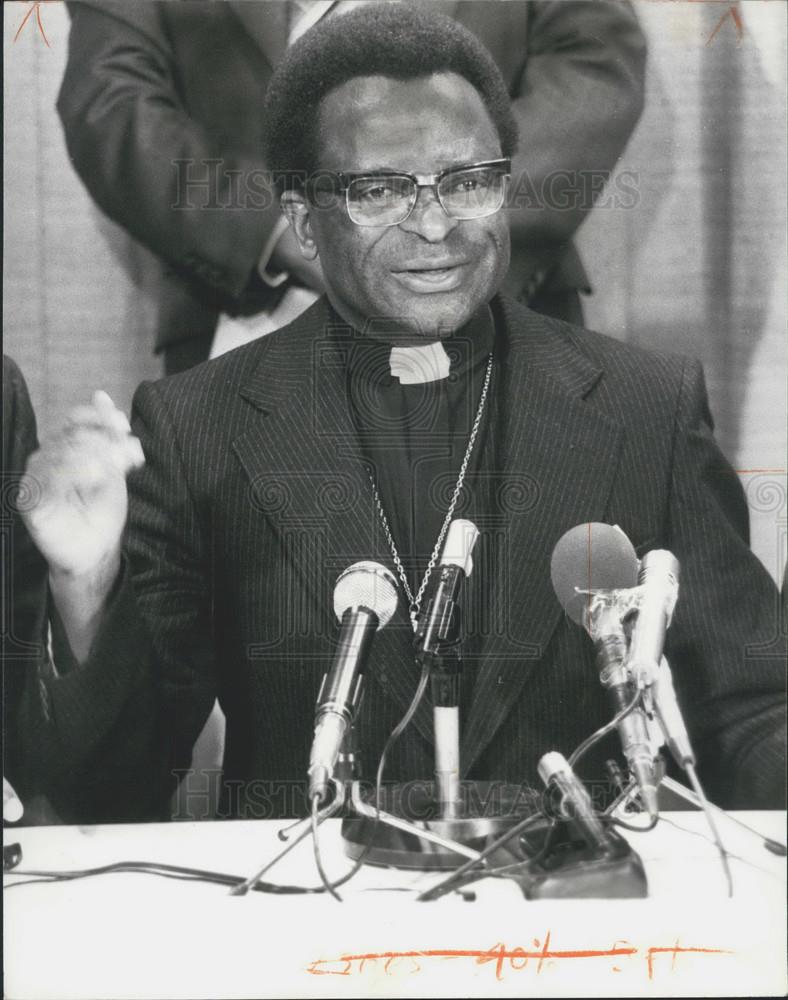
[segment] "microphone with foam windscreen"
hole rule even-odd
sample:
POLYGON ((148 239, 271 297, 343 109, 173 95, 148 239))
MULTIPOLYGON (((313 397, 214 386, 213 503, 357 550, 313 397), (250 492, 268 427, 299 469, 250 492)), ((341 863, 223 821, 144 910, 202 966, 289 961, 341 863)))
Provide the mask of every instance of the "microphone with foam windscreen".
MULTIPOLYGON (((630 705, 636 693, 626 665, 629 649, 628 641, 622 622, 627 606, 623 596, 620 602, 615 592, 632 590, 638 583, 638 561, 634 548, 624 532, 618 527, 600 523, 581 524, 565 533, 555 547, 551 561, 551 577, 556 595, 569 616, 587 630, 593 641, 602 684, 606 688, 615 715, 630 705), (601 602, 587 591, 603 592, 609 600, 601 602)), ((645 715, 639 706, 618 723, 622 749, 631 773, 637 782, 642 802, 652 819, 658 815, 656 772, 645 715)))
POLYGON ((635 551, 628 537, 619 527, 603 523, 580 524, 569 530, 560 538, 553 551, 550 571, 554 591, 567 614, 578 624, 587 627, 586 617, 592 599, 585 591, 609 591, 631 588, 637 584, 638 562, 635 551))
POLYGON ((352 721, 360 700, 363 674, 375 633, 388 623, 395 612, 398 599, 396 579, 387 568, 375 562, 363 561, 352 565, 338 577, 333 594, 334 611, 341 624, 339 644, 330 669, 323 679, 317 701, 315 727, 308 772, 310 801, 317 795, 322 801, 326 796, 345 734, 352 721))

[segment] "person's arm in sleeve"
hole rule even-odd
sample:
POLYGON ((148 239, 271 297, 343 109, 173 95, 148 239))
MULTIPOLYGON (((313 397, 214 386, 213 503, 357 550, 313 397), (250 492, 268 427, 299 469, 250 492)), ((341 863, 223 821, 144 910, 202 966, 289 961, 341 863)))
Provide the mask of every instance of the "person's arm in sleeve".
POLYGON ((2 633, 4 817, 14 822, 21 817, 20 808, 41 792, 35 748, 37 736, 45 721, 39 709, 36 688, 37 673, 46 650, 47 565, 29 535, 21 513, 36 498, 21 486, 27 459, 38 447, 36 420, 24 377, 13 359, 3 355, 3 452, 2 456, 4 549, 2 563, 3 628, 2 633), (6 815, 6 802, 12 811, 6 815))
POLYGON ((191 766, 193 747, 212 709, 217 696, 214 597, 208 534, 201 517, 191 471, 184 466, 178 430, 156 383, 143 383, 135 394, 132 410, 132 427, 145 452, 146 464, 130 478, 129 520, 124 549, 132 569, 137 605, 151 637, 157 674, 158 739, 167 784, 158 791, 158 801, 165 810, 185 770, 191 766))
MULTIPOLYGON (((177 71, 158 3, 109 3, 100 4, 69 3, 72 21, 67 65, 57 104, 73 166, 94 199, 106 214, 185 277, 208 289, 222 301, 236 301, 257 278, 261 255, 281 214, 262 159, 250 156, 213 136, 187 111, 178 92, 177 71), (221 210, 216 206, 232 204, 239 177, 250 181, 253 204, 249 210, 221 210), (203 179, 213 171, 216 183, 184 185, 187 177, 203 179)), ((287 259, 270 262, 274 269, 287 265, 287 259)))
POLYGON ((567 0, 530 3, 524 71, 512 105, 520 129, 520 145, 512 166, 512 210, 510 214, 514 247, 522 259, 513 259, 512 274, 528 277, 537 261, 543 268, 558 257, 591 209, 638 122, 644 102, 646 43, 631 4, 605 0, 591 2, 567 0))
MULTIPOLYGON (((177 468, 162 457, 174 453, 168 424, 159 432, 143 424, 153 467, 145 481, 150 484, 165 468, 172 477, 163 493, 173 502, 169 509, 163 496, 153 501, 159 525, 166 524, 171 532, 166 552, 174 556, 157 582, 147 576, 140 587, 134 577, 134 560, 120 547, 126 519, 126 473, 142 459, 140 440, 131 436, 124 416, 99 394, 91 405, 73 411, 65 427, 30 459, 27 476, 38 485, 39 500, 25 515, 32 537, 47 560, 52 600, 52 668, 39 676, 39 695, 47 723, 39 734, 39 759, 59 762, 48 769, 48 794, 62 818, 75 822, 104 822, 164 818, 179 775, 190 765, 192 745, 214 701, 209 621, 192 587, 182 586, 175 558, 179 527, 189 522, 179 502, 181 487, 177 468), (161 618, 186 631, 170 656, 161 656, 157 639, 161 618), (189 662, 190 646, 199 650, 196 662, 189 662)), ((136 531, 132 524, 126 528, 130 551, 150 551, 150 545, 131 543, 136 531)), ((148 470, 143 468, 131 478, 144 478, 148 470)), ((182 578, 194 579, 187 567, 182 578)))
POLYGON ((9 775, 19 775, 23 806, 32 798, 34 817, 43 809, 44 821, 89 822, 137 818, 135 795, 149 783, 139 748, 150 745, 147 720, 154 717, 150 646, 119 549, 126 516, 126 473, 143 459, 138 441, 130 437, 128 421, 105 394, 97 393, 91 404, 73 409, 61 429, 30 453, 19 492, 20 529, 42 567, 42 589, 37 630, 37 655, 15 679, 18 692, 6 741, 9 775))
POLYGON ((777 589, 766 570, 748 547, 748 507, 737 475, 715 444, 701 367, 695 362, 687 364, 677 419, 671 489, 670 522, 667 527, 668 546, 679 560, 681 573, 679 596, 667 643, 667 655, 698 760, 700 776, 712 801, 727 808, 779 808, 785 801, 786 710, 785 681, 786 650, 777 589))

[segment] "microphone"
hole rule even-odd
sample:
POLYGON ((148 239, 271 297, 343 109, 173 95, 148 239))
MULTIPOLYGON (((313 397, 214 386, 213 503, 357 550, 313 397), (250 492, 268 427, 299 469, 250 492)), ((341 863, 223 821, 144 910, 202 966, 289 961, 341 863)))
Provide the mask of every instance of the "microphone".
MULTIPOLYGON (((630 591, 637 583, 638 561, 632 544, 620 528, 600 523, 577 525, 564 534, 555 547, 551 560, 551 577, 556 594, 568 615, 587 630, 594 643, 601 684, 609 691, 608 697, 616 715, 631 703, 636 692, 626 665, 628 646, 622 620, 631 608, 632 596, 618 591, 630 591), (578 591, 602 591, 593 596, 578 591)), ((618 723, 621 747, 631 772, 637 783, 642 801, 652 820, 658 815, 657 782, 645 714, 639 706, 618 723)))
POLYGON ((438 801, 442 804, 443 818, 453 818, 460 800, 459 708, 461 671, 459 594, 465 580, 470 577, 473 567, 472 552, 479 536, 479 529, 470 520, 454 519, 449 526, 440 560, 434 576, 430 596, 417 622, 416 639, 417 655, 420 662, 429 664, 435 738, 435 775, 438 801))
POLYGON ((473 567, 472 552, 479 536, 479 530, 470 520, 454 519, 449 526, 436 574, 433 578, 432 592, 418 620, 416 634, 417 647, 421 658, 438 655, 442 648, 454 645, 459 641, 457 616, 459 591, 465 579, 470 577, 473 567))
POLYGON ((639 595, 637 615, 631 637, 630 652, 627 665, 633 678, 639 685, 650 683, 657 671, 662 658, 666 632, 670 624, 678 596, 679 580, 679 563, 671 553, 665 550, 652 550, 645 555, 641 561, 638 575, 639 595))
POLYGON ((633 587, 637 584, 638 562, 634 548, 626 535, 619 527, 601 523, 587 523, 578 525, 568 531, 560 538, 553 551, 550 570, 554 590, 565 611, 578 624, 586 628, 586 615, 591 602, 591 596, 581 591, 608 591, 633 587))
POLYGON ((638 685, 650 687, 655 713, 669 750, 681 768, 697 763, 676 695, 671 670, 663 654, 666 632, 670 625, 678 596, 680 571, 678 560, 667 550, 651 550, 641 560, 638 578, 640 594, 637 615, 632 633, 627 667, 630 675, 638 685))
POLYGON ((611 839, 607 830, 595 811, 590 797, 585 787, 574 773, 564 756, 558 752, 547 752, 539 761, 537 766, 538 774, 548 790, 556 789, 559 794, 559 814, 564 818, 574 822, 596 854, 606 853, 610 849, 611 839))
POLYGON ((341 624, 339 643, 330 671, 324 675, 317 701, 315 727, 308 772, 310 801, 316 796, 324 801, 345 734, 352 721, 360 700, 363 675, 375 632, 387 625, 396 610, 398 599, 396 579, 390 571, 377 562, 363 561, 352 565, 337 578, 333 596, 334 613, 341 624))
POLYGON ((675 692, 671 669, 663 656, 654 684, 653 691, 654 709, 665 739, 666 744, 677 764, 686 770, 688 766, 695 766, 696 760, 675 692))

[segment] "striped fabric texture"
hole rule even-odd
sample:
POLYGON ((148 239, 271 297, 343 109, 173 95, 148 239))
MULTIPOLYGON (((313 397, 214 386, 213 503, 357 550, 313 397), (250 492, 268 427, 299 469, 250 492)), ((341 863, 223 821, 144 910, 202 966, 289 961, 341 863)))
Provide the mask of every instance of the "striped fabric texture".
MULTIPOLYGON (((338 638, 330 602, 337 574, 358 559, 374 559, 393 569, 371 495, 348 404, 344 356, 354 333, 336 322, 322 300, 287 328, 181 375, 139 387, 132 420, 148 462, 132 481, 126 572, 89 667, 113 680, 72 689, 59 705, 63 716, 92 727, 94 752, 78 762, 90 779, 80 807, 93 819, 152 818, 160 815, 217 695, 227 719, 222 816, 266 817, 300 812, 316 694, 338 638)), ((784 663, 777 595, 770 577, 748 549, 746 506, 737 477, 714 443, 700 365, 690 360, 645 351, 539 316, 505 297, 493 301, 497 334, 486 447, 494 447, 497 462, 483 464, 485 509, 476 511, 482 533, 466 598, 465 668, 475 674, 472 703, 462 726, 462 769, 466 777, 538 786, 536 763, 548 749, 568 753, 610 716, 587 635, 562 613, 549 579, 550 555, 561 534, 578 523, 598 520, 621 526, 641 554, 652 548, 669 548, 682 564, 681 592, 667 652, 709 794, 723 806, 776 806, 783 795, 784 663)), ((384 741, 405 710, 417 684, 404 599, 390 625, 377 635, 357 727, 364 776, 371 780, 384 741)), ((389 779, 429 779, 434 761, 431 710, 426 702, 390 757, 389 779)), ((607 793, 604 761, 621 753, 611 739, 587 758, 581 776, 607 793)))

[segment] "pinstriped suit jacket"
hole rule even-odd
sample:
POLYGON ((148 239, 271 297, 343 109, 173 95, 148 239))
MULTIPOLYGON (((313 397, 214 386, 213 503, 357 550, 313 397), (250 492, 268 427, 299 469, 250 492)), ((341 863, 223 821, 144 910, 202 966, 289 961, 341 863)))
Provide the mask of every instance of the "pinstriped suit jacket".
MULTIPOLYGON (((89 666, 107 709, 94 703, 89 716, 99 754, 84 763, 82 813, 107 819, 154 816, 172 790, 171 771, 189 766, 191 748, 217 695, 227 718, 224 810, 233 815, 257 816, 293 812, 308 758, 315 698, 337 635, 330 600, 337 573, 359 558, 392 563, 377 520, 347 400, 342 337, 326 329, 329 314, 322 300, 288 328, 203 366, 137 390, 133 420, 148 462, 132 481, 127 570, 89 666), (112 683, 105 677, 113 650, 112 683)), ((493 301, 498 333, 491 397, 491 426, 501 429, 502 474, 485 517, 473 585, 483 613, 471 616, 465 646, 468 668, 477 672, 472 705, 463 724, 462 767, 466 776, 536 783, 536 760, 550 748, 567 753, 609 717, 587 635, 562 614, 549 580, 550 553, 563 532, 580 522, 603 521, 620 525, 640 551, 668 547, 681 562, 683 582, 667 651, 710 795, 724 805, 774 806, 782 796, 784 702, 778 599, 772 581, 747 547, 747 511, 738 479, 713 442, 700 365, 692 360, 646 352, 538 315, 502 297, 493 301)), ((357 731, 367 774, 372 774, 385 737, 401 716, 415 688, 405 601, 376 639, 357 731)), ((388 777, 429 778, 433 765, 431 712, 424 704, 391 758, 388 777)), ((609 742, 586 764, 585 779, 601 779, 604 759, 618 752, 609 742)), ((72 692, 66 715, 85 711, 72 692)))

